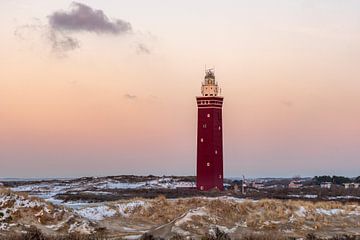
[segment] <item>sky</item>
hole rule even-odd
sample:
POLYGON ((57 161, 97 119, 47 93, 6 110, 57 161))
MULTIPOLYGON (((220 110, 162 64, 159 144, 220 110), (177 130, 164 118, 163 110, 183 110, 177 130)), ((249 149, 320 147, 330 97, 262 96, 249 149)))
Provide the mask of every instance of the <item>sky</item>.
POLYGON ((360 176, 360 1, 354 0, 228 0, 224 1, 204 0, 193 1, 189 0, 174 1, 156 0, 58 1, 0 0, 0 177, 67 177, 129 174, 148 175, 196 175, 196 129, 197 113, 195 97, 199 95, 205 67, 215 67, 215 74, 223 94, 224 164, 225 177, 280 177, 324 175, 360 176))

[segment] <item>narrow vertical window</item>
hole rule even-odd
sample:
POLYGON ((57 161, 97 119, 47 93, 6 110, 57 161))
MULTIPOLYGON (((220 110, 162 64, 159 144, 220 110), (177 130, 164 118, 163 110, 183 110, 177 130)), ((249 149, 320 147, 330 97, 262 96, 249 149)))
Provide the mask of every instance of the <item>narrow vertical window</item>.
POLYGON ((210 162, 207 162, 207 166, 209 167, 210 166, 210 162))
POLYGON ((202 137, 200 140, 202 143, 204 141, 202 137))
POLYGON ((207 117, 210 118, 210 114, 207 114, 207 117))

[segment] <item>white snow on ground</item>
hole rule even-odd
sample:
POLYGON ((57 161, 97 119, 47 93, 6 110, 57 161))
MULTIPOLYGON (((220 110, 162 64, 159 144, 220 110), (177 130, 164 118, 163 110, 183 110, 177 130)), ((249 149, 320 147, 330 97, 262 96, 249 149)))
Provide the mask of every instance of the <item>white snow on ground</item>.
POLYGON ((193 220, 192 217, 197 216, 204 216, 208 215, 204 207, 198 207, 200 208, 192 209, 190 210, 178 218, 173 220, 174 224, 171 229, 172 232, 185 236, 191 235, 191 233, 181 228, 181 225, 193 220))
MULTIPOLYGON (((246 201, 258 202, 256 201, 258 200, 247 199, 243 198, 239 198, 228 196, 221 196, 219 197, 214 197, 213 199, 215 200, 230 201, 237 203, 242 203, 246 201)), ((210 199, 212 198, 208 198, 206 199, 210 199)))
POLYGON ((80 182, 76 184, 62 183, 46 183, 36 184, 24 185, 12 188, 9 190, 16 192, 25 192, 29 193, 30 196, 35 196, 46 200, 54 197, 58 194, 66 193, 68 191, 75 191, 86 190, 86 184, 85 186, 80 182))
MULTIPOLYGON (((355 210, 347 212, 345 210, 341 209, 327 209, 319 208, 315 209, 315 213, 321 215, 325 215, 329 216, 341 214, 356 215, 360 216, 360 207, 359 207, 355 209, 355 210)), ((307 210, 305 207, 301 206, 300 206, 298 210, 294 213, 299 217, 306 217, 309 212, 314 211, 312 210, 307 210)))
POLYGON ((294 213, 298 216, 301 217, 305 217, 307 212, 308 211, 304 208, 306 207, 300 206, 299 209, 294 213))
POLYGON ((110 182, 106 182, 96 186, 100 189, 133 189, 140 188, 145 186, 145 183, 142 182, 138 183, 134 183, 118 182, 112 181, 110 182))
POLYGON ((162 178, 158 179, 144 182, 129 183, 125 182, 113 181, 105 182, 96 186, 100 189, 142 189, 161 188, 166 188, 173 189, 185 187, 195 187, 195 183, 193 182, 188 182, 178 181, 174 179, 170 178, 162 178))
POLYGON ((0 194, 0 212, 3 214, 0 214, 0 231, 11 231, 13 227, 17 226, 18 222, 14 222, 10 224, 6 222, 14 215, 11 215, 19 212, 21 214, 18 216, 25 216, 22 214, 26 214, 29 218, 33 217, 33 221, 38 221, 37 224, 42 224, 39 218, 47 213, 53 214, 48 216, 52 216, 54 221, 58 220, 59 222, 55 224, 51 225, 43 225, 46 227, 55 231, 64 227, 71 221, 75 220, 76 222, 74 224, 70 225, 69 232, 77 232, 84 233, 88 234, 94 232, 94 228, 90 226, 90 222, 87 220, 78 218, 72 214, 71 210, 67 210, 62 208, 54 208, 44 201, 24 195, 19 195, 15 193, 5 192, 0 194), (64 221, 59 221, 63 219, 59 218, 59 216, 63 216, 63 214, 67 214, 70 216, 64 221))
POLYGON ((140 201, 136 201, 125 203, 115 205, 119 208, 118 209, 120 214, 121 215, 126 217, 130 215, 134 209, 141 206, 145 206, 146 205, 145 201, 144 201, 138 200, 140 201))
POLYGON ((208 214, 205 209, 204 207, 199 207, 201 208, 192 209, 187 212, 183 217, 179 219, 175 222, 175 226, 179 226, 191 220, 193 216, 206 216, 208 214))
POLYGON ((180 199, 201 199, 211 201, 217 200, 226 201, 237 203, 250 202, 258 202, 259 200, 248 199, 244 198, 240 198, 228 196, 220 196, 218 197, 188 197, 173 199, 168 199, 168 201, 176 201, 180 199))
POLYGON ((4 223, 0 222, 0 231, 8 231, 9 229, 9 224, 8 223, 4 223))
POLYGON ((3 208, 5 209, 0 209, 0 221, 8 218, 10 214, 9 213, 7 208, 3 208))
MULTIPOLYGON (((360 196, 336 196, 334 197, 327 197, 328 200, 333 200, 350 199, 360 199, 360 196)), ((291 194, 293 195, 288 195, 288 197, 297 198, 301 198, 314 199, 318 197, 318 195, 313 195, 309 194, 305 195, 299 195, 291 194)))
POLYGON ((46 203, 38 200, 34 199, 25 198, 24 196, 15 195, 11 194, 3 194, 5 195, 0 195, 0 221, 3 221, 7 219, 13 213, 17 211, 22 208, 28 208, 41 207, 43 212, 44 211, 49 213, 50 211, 48 208, 46 203))
POLYGON ((328 197, 329 200, 334 200, 349 199, 360 199, 360 196, 337 196, 335 197, 328 197))
POLYGON ((111 190, 118 189, 154 189, 165 188, 172 189, 188 187, 195 187, 195 182, 180 181, 180 179, 169 177, 164 177, 148 181, 134 182, 127 182, 122 179, 99 179, 95 178, 88 181, 79 179, 79 181, 75 182, 48 182, 44 183, 28 184, 12 188, 10 189, 15 192, 26 192, 31 196, 35 196, 46 200, 51 202, 55 204, 64 204, 61 200, 56 200, 56 195, 65 193, 70 192, 85 191, 89 193, 96 194, 111 194, 111 192, 103 191, 107 189, 111 190))
POLYGON ((324 215, 335 215, 340 214, 344 212, 342 209, 329 209, 329 210, 321 208, 317 208, 319 209, 316 209, 316 213, 324 215))
POLYGON ((49 225, 44 226, 48 228, 56 231, 63 227, 64 225, 72 219, 75 217, 73 216, 71 216, 65 220, 58 223, 59 224, 49 225))
POLYGON ((224 232, 229 234, 230 233, 234 233, 237 229, 238 226, 233 226, 235 227, 231 228, 230 229, 225 226, 218 225, 214 226, 216 227, 220 230, 224 232))
POLYGON ((34 184, 32 185, 24 185, 12 188, 10 189, 13 191, 25 192, 32 191, 41 191, 48 190, 49 188, 49 184, 34 184))
POLYGON ((99 221, 104 219, 105 218, 114 216, 117 212, 113 209, 112 209, 107 206, 98 206, 94 207, 88 207, 76 210, 75 209, 75 213, 79 214, 81 216, 90 220, 99 221))
POLYGON ((297 198, 301 198, 314 199, 318 197, 318 195, 309 195, 311 194, 303 195, 296 195, 292 194, 294 195, 288 195, 288 197, 297 198))
MULTIPOLYGON (((69 233, 78 232, 76 233, 89 234, 94 233, 95 231, 94 227, 90 226, 90 222, 86 220, 82 220, 80 221, 75 221, 74 223, 70 224, 68 231, 69 233)), ((44 226, 55 231, 57 231, 62 228, 67 224, 74 219, 74 216, 72 214, 70 217, 65 220, 58 223, 58 224, 52 225, 48 225, 44 226)))
POLYGON ((145 186, 145 188, 168 188, 172 189, 184 187, 195 187, 195 183, 193 182, 188 182, 178 181, 172 178, 168 178, 162 178, 147 182, 147 183, 145 186))
POLYGON ((127 235, 129 236, 124 236, 123 239, 132 240, 139 239, 143 236, 141 235, 127 235))
POLYGON ((89 234, 94 233, 94 229, 91 227, 90 226, 88 222, 77 222, 73 224, 71 224, 69 229, 68 231, 69 233, 76 232, 83 234, 89 234))

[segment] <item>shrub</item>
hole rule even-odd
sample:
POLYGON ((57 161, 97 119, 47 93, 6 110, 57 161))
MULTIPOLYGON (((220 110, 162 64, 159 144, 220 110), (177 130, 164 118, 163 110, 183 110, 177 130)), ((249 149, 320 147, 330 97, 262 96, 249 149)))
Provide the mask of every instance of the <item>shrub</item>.
POLYGON ((307 233, 306 240, 317 240, 317 238, 315 234, 313 233, 309 233, 308 235, 307 233))
POLYGON ((223 231, 222 232, 219 228, 215 228, 214 234, 206 234, 203 238, 202 236, 202 240, 231 240, 231 239, 228 235, 228 234, 223 231))
POLYGON ((171 240, 185 240, 185 237, 182 236, 178 234, 176 234, 169 239, 171 240))
POLYGON ((246 235, 241 238, 241 240, 282 240, 289 239, 277 233, 252 233, 247 235, 246 235))
POLYGON ((68 235, 51 236, 47 236, 43 234, 40 230, 33 226, 27 230, 27 233, 21 234, 19 234, 11 233, 7 235, 2 237, 0 235, 0 240, 106 240, 107 238, 97 234, 89 235, 85 235, 76 233, 66 234, 68 235))
POLYGON ((23 236, 23 240, 46 240, 45 236, 43 234, 40 230, 33 226, 31 227, 30 227, 26 234, 23 236))
POLYGON ((146 233, 142 235, 140 239, 141 240, 162 240, 162 238, 155 238, 153 235, 146 233))

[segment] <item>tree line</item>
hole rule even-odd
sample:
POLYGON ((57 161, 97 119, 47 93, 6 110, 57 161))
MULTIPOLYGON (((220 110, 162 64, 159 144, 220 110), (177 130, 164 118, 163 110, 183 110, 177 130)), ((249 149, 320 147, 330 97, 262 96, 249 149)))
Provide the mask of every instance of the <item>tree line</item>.
POLYGON ((351 178, 343 176, 332 176, 325 175, 321 176, 315 176, 313 179, 313 180, 316 184, 320 184, 324 182, 330 182, 335 184, 339 184, 340 185, 346 183, 351 183, 353 182, 360 183, 360 176, 353 178, 351 178))

